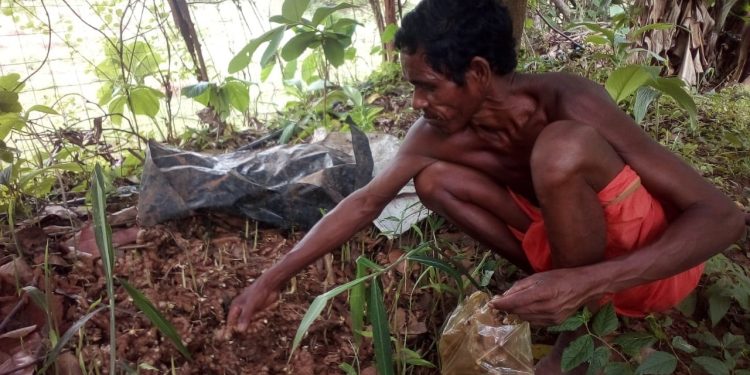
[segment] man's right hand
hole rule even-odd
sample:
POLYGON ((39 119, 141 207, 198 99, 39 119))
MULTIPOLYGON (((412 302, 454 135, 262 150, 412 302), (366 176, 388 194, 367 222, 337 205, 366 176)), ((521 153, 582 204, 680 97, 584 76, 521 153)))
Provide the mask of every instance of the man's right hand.
POLYGON ((241 332, 245 332, 250 324, 257 318, 257 314, 265 310, 278 300, 279 296, 279 290, 266 284, 261 278, 243 290, 233 301, 229 311, 227 324, 228 332, 234 331, 241 332))

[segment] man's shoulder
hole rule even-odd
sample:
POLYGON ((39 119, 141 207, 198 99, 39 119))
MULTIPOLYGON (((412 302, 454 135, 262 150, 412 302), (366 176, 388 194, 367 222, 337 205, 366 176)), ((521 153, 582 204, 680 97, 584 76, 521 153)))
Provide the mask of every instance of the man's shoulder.
POLYGON ((576 74, 565 72, 548 72, 544 73, 535 74, 537 80, 542 84, 551 87, 575 91, 581 91, 601 87, 601 85, 587 78, 576 74))

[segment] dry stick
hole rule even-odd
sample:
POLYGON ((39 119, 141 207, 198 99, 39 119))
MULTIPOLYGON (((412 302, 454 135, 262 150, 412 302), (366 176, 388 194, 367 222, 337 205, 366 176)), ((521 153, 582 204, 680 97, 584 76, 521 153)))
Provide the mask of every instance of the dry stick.
POLYGON ((20 366, 0 372, 0 375, 6 375, 11 374, 17 371, 28 367, 37 363, 41 361, 41 358, 35 358, 35 359, 29 362, 30 363, 21 364, 20 366))
POLYGON ((538 8, 536 10, 537 15, 544 21, 545 25, 546 24, 555 32, 562 36, 572 43, 576 45, 578 47, 582 49, 585 49, 585 47, 571 38, 563 32, 558 29, 554 26, 543 16, 538 8))

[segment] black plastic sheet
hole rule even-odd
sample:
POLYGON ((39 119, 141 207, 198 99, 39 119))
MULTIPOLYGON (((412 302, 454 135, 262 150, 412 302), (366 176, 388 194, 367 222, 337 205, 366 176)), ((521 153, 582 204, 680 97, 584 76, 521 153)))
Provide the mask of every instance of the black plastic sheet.
POLYGON ((332 141, 325 140, 319 143, 275 146, 264 150, 243 150, 215 156, 176 149, 149 141, 138 205, 140 225, 150 226, 167 220, 189 216, 199 210, 217 210, 242 215, 252 219, 285 229, 295 228, 308 229, 320 219, 325 211, 331 209, 346 196, 367 183, 372 178, 373 162, 367 136, 350 123, 351 143, 342 144, 341 136, 332 141))

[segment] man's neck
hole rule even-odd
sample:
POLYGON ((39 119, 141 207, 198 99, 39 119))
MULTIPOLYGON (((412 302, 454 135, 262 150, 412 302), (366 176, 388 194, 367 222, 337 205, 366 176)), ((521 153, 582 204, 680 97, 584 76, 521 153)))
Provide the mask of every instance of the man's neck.
POLYGON ((487 94, 479 110, 473 117, 472 121, 474 125, 489 128, 500 128, 509 126, 520 127, 524 125, 529 114, 534 110, 536 103, 525 93, 520 88, 520 84, 524 77, 521 73, 514 72, 501 76, 496 76, 493 82, 491 89, 487 94))

